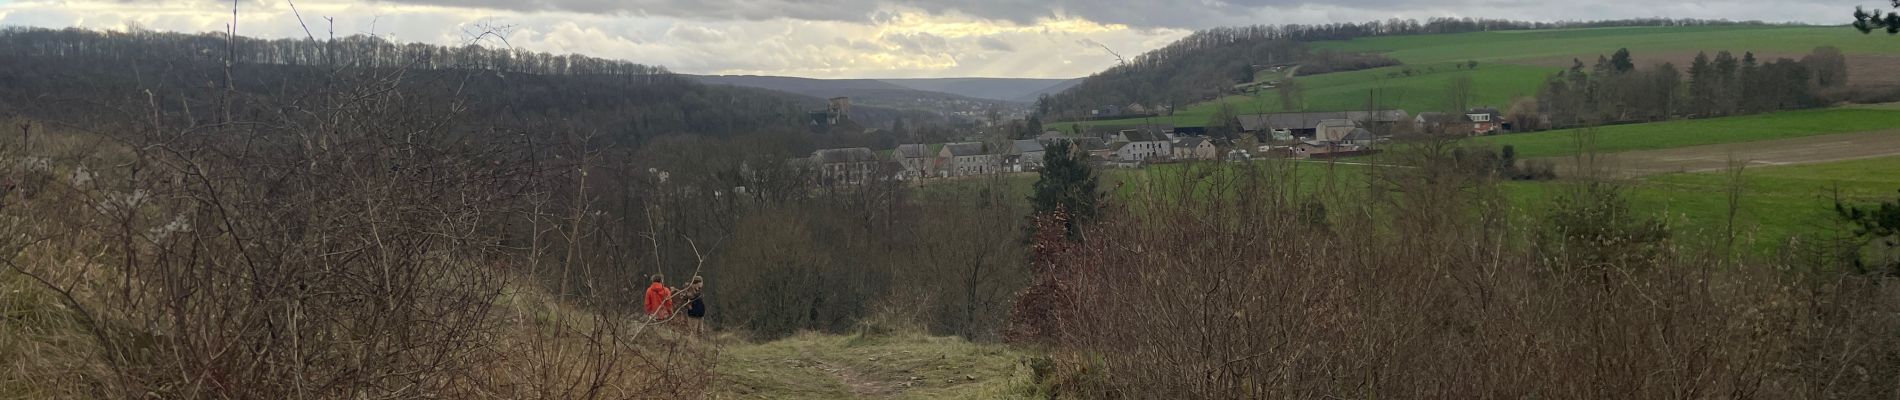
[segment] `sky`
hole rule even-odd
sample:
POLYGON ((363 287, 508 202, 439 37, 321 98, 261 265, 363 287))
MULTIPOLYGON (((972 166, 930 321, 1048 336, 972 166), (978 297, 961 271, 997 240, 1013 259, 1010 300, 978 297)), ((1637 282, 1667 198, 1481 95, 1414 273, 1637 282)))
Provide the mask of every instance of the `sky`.
MULTIPOLYGON (((1713 1, 1630 0, 803 0, 237 0, 239 35, 272 38, 334 35, 372 34, 396 41, 456 45, 473 42, 555 53, 576 53, 662 66, 681 73, 774 75, 820 78, 904 78, 963 77, 1074 78, 1103 70, 1117 62, 1108 49, 1129 58, 1208 27, 1262 24, 1353 22, 1399 18, 1464 17, 1533 20, 1577 20, 1658 17, 1842 24, 1858 1, 1877 6, 1886 0, 1735 0, 1713 1)), ((102 30, 147 29, 190 32, 222 32, 231 20, 231 1, 195 0, 0 0, 0 26, 79 27, 102 30)))

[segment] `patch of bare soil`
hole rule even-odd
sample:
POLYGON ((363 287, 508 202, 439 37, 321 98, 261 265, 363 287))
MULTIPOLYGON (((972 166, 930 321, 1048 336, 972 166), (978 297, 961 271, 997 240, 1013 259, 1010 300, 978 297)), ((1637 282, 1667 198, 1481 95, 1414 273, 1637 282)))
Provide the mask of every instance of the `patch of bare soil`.
MULTIPOLYGON (((1900 129, 1868 132, 1817 136, 1798 138, 1603 154, 1597 155, 1596 165, 1618 176, 1634 177, 1669 173, 1717 171, 1727 169, 1731 160, 1746 162, 1750 166, 1768 166, 1818 163, 1893 156, 1900 156, 1900 129)), ((1579 163, 1589 163, 1574 156, 1542 158, 1557 165, 1559 175, 1575 175, 1579 163)))

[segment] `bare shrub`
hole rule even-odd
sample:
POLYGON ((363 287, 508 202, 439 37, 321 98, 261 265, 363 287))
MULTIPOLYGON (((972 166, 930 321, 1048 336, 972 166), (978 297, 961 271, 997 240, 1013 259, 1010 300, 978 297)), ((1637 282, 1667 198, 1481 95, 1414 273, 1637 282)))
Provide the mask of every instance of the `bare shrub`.
MULTIPOLYGON (((265 94, 228 90, 145 90, 129 104, 107 103, 97 111, 113 116, 59 124, 108 141, 51 161, 53 176, 45 191, 2 209, 9 230, 6 287, 30 298, 32 309, 47 311, 34 328, 65 331, 65 337, 1 331, 27 351, 17 366, 40 365, 50 370, 1 384, 40 388, 49 395, 96 398, 478 398, 633 398, 698 395, 706 390, 713 350, 694 337, 608 310, 613 297, 544 295, 528 277, 543 271, 587 287, 611 282, 585 275, 592 263, 580 256, 595 228, 586 191, 589 156, 547 164, 513 132, 463 123, 461 102, 415 100, 454 93, 455 80, 413 80, 403 69, 342 69, 313 74, 310 87, 265 94), (529 236, 558 231, 563 239, 515 244, 511 221, 527 214, 535 224, 529 236), (560 267, 538 272, 542 258, 552 258, 560 267), (578 200, 534 203, 548 197, 578 200)), ((570 155, 587 155, 586 140, 556 137, 570 155)), ((37 158, 9 152, 8 164, 37 158)))
POLYGON ((1602 187, 1590 203, 1560 204, 1548 212, 1569 217, 1514 219, 1493 178, 1462 172, 1448 150, 1427 148, 1394 156, 1409 168, 1378 168, 1367 182, 1315 182, 1307 164, 1279 163, 1240 167, 1190 166, 1137 190, 1125 212, 1111 214, 1089 232, 1085 244, 1039 237, 1037 251, 1062 284, 1053 299, 1036 295, 1048 276, 1018 302, 1055 305, 1041 314, 1018 314, 1054 327, 1028 333, 1052 345, 1061 367, 1044 367, 1069 393, 1092 397, 1292 398, 1361 397, 1442 398, 1829 398, 1891 393, 1897 368, 1892 301, 1893 290, 1872 277, 1809 275, 1766 262, 1726 264, 1721 252, 1687 248, 1656 235, 1634 213, 1618 212, 1613 187, 1602 187), (1554 242, 1595 245, 1538 246, 1533 239, 1548 232, 1567 239, 1554 242), (1312 203, 1324 204, 1325 224, 1303 215, 1312 203), (1636 229, 1582 229, 1584 223, 1636 229), (1062 374, 1103 374, 1100 380, 1062 374))

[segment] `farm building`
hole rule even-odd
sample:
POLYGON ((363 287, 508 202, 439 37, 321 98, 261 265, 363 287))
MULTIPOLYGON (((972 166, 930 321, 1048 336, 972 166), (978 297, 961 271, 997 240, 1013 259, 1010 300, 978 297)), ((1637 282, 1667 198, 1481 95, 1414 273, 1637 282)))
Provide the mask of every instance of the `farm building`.
POLYGON ((1319 141, 1336 142, 1344 140, 1345 137, 1357 129, 1361 129, 1357 123, 1351 120, 1339 119, 1328 119, 1320 122, 1315 128, 1315 132, 1314 139, 1319 141))
POLYGON ((1010 151, 1006 158, 1005 162, 1013 172, 1020 172, 1036 170, 1040 169, 1044 164, 1045 147, 1037 140, 1032 139, 1014 140, 1010 151))
POLYGON ((882 163, 878 158, 875 152, 867 148, 854 148, 824 149, 815 151, 809 160, 821 171, 819 177, 826 184, 856 184, 866 182, 877 175, 882 163))
POLYGON ((1213 160, 1218 158, 1218 153, 1217 149, 1212 142, 1203 138, 1195 137, 1184 137, 1175 142, 1172 146, 1172 157, 1177 160, 1213 160))
POLYGON ((1374 130, 1387 130, 1411 121, 1410 115, 1404 110, 1379 110, 1373 111, 1313 112, 1255 114, 1242 115, 1238 117, 1243 132, 1251 133, 1266 131, 1285 131, 1296 137, 1305 138, 1316 138, 1319 123, 1329 120, 1346 120, 1356 122, 1361 126, 1374 130))
POLYGON ((943 176, 962 176, 988 174, 1000 172, 1002 156, 989 151, 983 143, 977 142, 947 143, 938 154, 944 165, 938 175, 943 176))
POLYGON ((1105 126, 1091 127, 1086 130, 1085 136, 1098 137, 1113 140, 1121 134, 1121 132, 1129 130, 1137 130, 1148 133, 1158 135, 1165 135, 1174 133, 1177 129, 1173 124, 1165 123, 1148 123, 1132 126, 1105 126))
POLYGON ((1127 143, 1114 151, 1115 158, 1124 161, 1144 161, 1154 159, 1165 159, 1172 156, 1171 144, 1166 136, 1138 130, 1124 130, 1118 136, 1116 142, 1121 143, 1127 143))
POLYGON ((899 179, 910 180, 930 176, 935 163, 935 155, 930 150, 929 145, 923 144, 903 144, 897 146, 890 155, 892 161, 898 163, 901 169, 898 174, 899 179))

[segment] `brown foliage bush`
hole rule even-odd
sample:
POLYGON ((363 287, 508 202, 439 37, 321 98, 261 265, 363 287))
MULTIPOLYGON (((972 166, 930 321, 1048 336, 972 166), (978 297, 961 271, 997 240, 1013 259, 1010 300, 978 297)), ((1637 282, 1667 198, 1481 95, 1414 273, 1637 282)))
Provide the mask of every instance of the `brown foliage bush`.
MULTIPOLYGON (((1189 166, 1139 188, 1125 209, 1089 229, 1086 244, 1037 242, 1059 274, 1061 300, 1031 292, 1018 301, 1067 308, 1018 313, 1044 327, 1020 332, 1051 345, 1065 372, 1100 369, 1101 379, 1059 378, 1070 395, 1113 398, 1846 398, 1889 395, 1899 388, 1900 322, 1892 318, 1900 293, 1878 278, 1799 271, 1771 262, 1736 262, 1638 229, 1586 229, 1578 224, 1641 226, 1640 222, 1553 218, 1514 221, 1492 178, 1460 172, 1444 151, 1398 155, 1407 168, 1380 168, 1365 180, 1315 182, 1314 164, 1272 164, 1256 167, 1189 166), (1325 207, 1324 219, 1302 216, 1315 200, 1325 207), (1543 231, 1570 238, 1535 242, 1543 231)), ((1626 213, 1578 213, 1607 218, 1633 218, 1626 213)))

